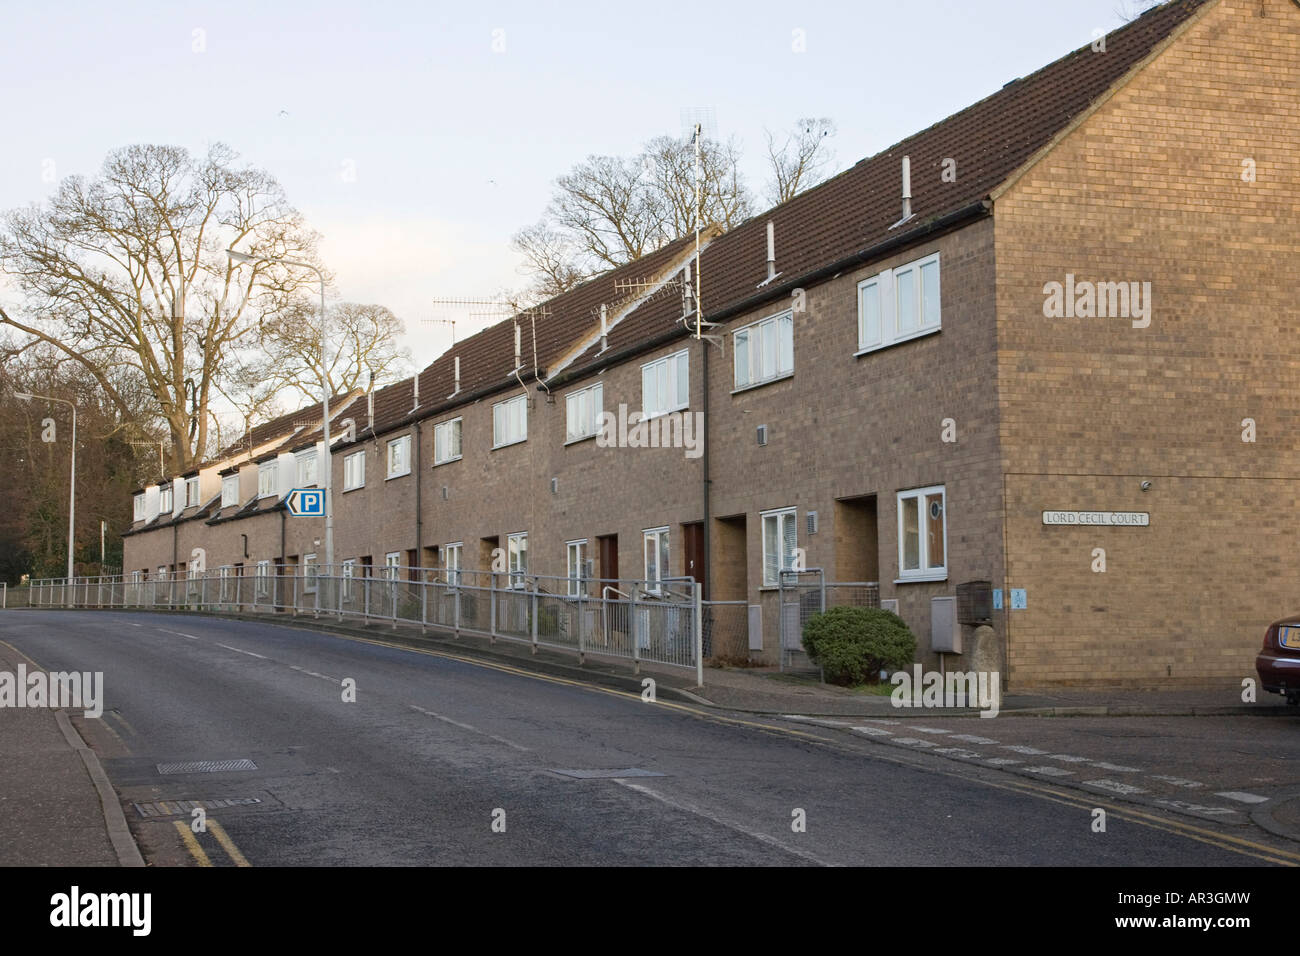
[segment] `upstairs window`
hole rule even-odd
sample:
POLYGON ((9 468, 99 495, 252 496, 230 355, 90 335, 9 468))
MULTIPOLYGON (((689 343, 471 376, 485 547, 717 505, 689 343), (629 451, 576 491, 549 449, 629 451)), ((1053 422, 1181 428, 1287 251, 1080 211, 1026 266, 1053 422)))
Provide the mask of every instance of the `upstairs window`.
POLYGON ((317 451, 313 449, 308 451, 300 452, 296 457, 297 487, 309 487, 317 484, 317 451))
POLYGON ((644 419, 672 411, 686 408, 689 403, 689 352, 685 350, 642 366, 643 397, 642 408, 644 419))
POLYGON ((434 427, 434 464, 439 465, 460 459, 462 455, 461 443, 462 425, 462 418, 458 417, 438 424, 434 427))
POLYGON ((344 457, 344 492, 364 487, 365 482, 365 453, 363 449, 344 457))
POLYGON ((734 352, 734 388, 739 389, 789 376, 793 371, 793 312, 788 313, 764 319, 736 331, 733 336, 734 352))
POLYGON ((881 273, 858 284, 858 352, 865 352, 938 331, 941 327, 940 258, 938 253, 881 273))
POLYGON ((232 475, 223 476, 222 480, 221 501, 221 507, 224 508, 239 504, 239 477, 237 473, 232 475))
POLYGON ((147 515, 145 494, 136 494, 133 498, 133 516, 135 521, 144 520, 147 515))
POLYGON ((566 441, 572 442, 597 434, 600 415, 603 409, 603 384, 597 384, 568 393, 566 397, 566 441))
POLYGON ((493 405, 494 441, 493 447, 496 448, 524 441, 527 437, 527 396, 522 395, 493 405))
POLYGON ((169 483, 160 487, 160 514, 165 515, 170 515, 173 511, 173 486, 169 483))
POLYGON ((409 474, 410 470, 410 436, 406 435, 388 442, 387 447, 387 478, 393 478, 409 474))
POLYGON ((199 504, 199 478, 196 476, 185 479, 185 507, 197 507, 199 504))
POLYGON ((276 462, 271 461, 260 464, 258 468, 258 498, 272 497, 276 495, 276 462))

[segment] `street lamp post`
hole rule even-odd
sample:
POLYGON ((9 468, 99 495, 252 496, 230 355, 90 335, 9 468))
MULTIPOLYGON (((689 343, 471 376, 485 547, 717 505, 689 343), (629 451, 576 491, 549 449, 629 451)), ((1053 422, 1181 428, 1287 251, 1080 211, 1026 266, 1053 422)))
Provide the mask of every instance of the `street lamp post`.
POLYGON ((330 390, 327 372, 326 353, 325 277, 319 268, 309 263, 289 260, 281 258, 251 255, 227 249, 227 255, 230 261, 237 263, 250 262, 277 262, 287 266, 308 269, 316 273, 320 286, 321 338, 321 374, 323 398, 323 422, 324 458, 322 466, 324 472, 325 548, 327 575, 332 575, 334 564, 332 491, 332 461, 330 441, 330 412, 329 408, 330 390))
POLYGON ((76 407, 72 402, 58 398, 21 392, 16 392, 15 397, 23 401, 40 400, 58 403, 66 405, 72 410, 71 463, 68 538, 67 571, 67 581, 70 586, 73 578, 74 554, 75 498, 76 423, 76 407))

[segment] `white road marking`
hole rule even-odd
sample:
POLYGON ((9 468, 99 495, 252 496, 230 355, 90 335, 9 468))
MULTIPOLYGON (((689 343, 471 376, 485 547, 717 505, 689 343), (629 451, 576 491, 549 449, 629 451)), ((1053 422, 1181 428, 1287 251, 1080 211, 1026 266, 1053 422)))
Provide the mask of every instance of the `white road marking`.
POLYGON ((850 729, 856 732, 866 735, 875 736, 892 736, 893 731, 888 730, 881 728, 861 726, 855 726, 850 729))
POLYGON ((953 732, 945 729, 925 727, 915 726, 911 728, 911 729, 917 732, 939 735, 947 735, 953 732))
POLYGON ((982 756, 978 753, 960 748, 941 748, 934 751, 936 753, 956 757, 963 759, 976 759, 982 756))
POLYGON ((1005 766, 1016 765, 1022 763, 1020 760, 1011 758, 989 758, 985 760, 985 762, 992 765, 999 766, 1005 766))
POLYGON ((1138 793, 1147 793, 1145 789, 1116 781, 1104 779, 1084 781, 1082 785, 1093 787, 1122 795, 1138 793))
POLYGON ((953 735, 952 739, 975 744, 986 745, 998 744, 999 741, 989 738, 976 735, 964 734, 959 735, 953 735))
POLYGON ((1065 754, 1049 754, 1049 759, 1057 760, 1068 763, 1087 763, 1092 761, 1088 758, 1065 754))
POLYGON ((172 630, 159 628, 157 629, 163 632, 179 636, 192 640, 200 640, 200 638, 183 632, 179 632, 172 630))
POLYGON ((505 738, 487 732, 473 726, 453 719, 429 710, 413 705, 408 705, 411 709, 444 722, 486 737, 493 740, 511 747, 522 752, 529 752, 529 749, 505 738))
POLYGON ((1152 779, 1158 780, 1181 788, 1190 789, 1200 789, 1206 787, 1203 783, 1174 776, 1153 774, 1152 779))
POLYGON ((864 722, 875 724, 884 724, 891 725, 898 724, 900 721, 896 719, 864 719, 864 722))
POLYGON ((702 817, 717 824, 745 835, 820 866, 835 866, 814 855, 800 849, 789 846, 766 834, 752 830, 730 821, 725 820, 705 810, 682 801, 672 799, 643 785, 631 782, 625 779, 615 779, 616 783, 677 809, 702 817))
POLYGON ((1239 811, 1227 808, 1204 806, 1184 801, 1169 799, 1160 799, 1153 802, 1157 804, 1174 808, 1214 816, 1239 816, 1239 811))
POLYGON ((1054 777, 1073 776, 1073 772, 1050 766, 1039 766, 1037 767, 1028 767, 1022 768, 1027 772, 1035 773, 1054 777))
POLYGON ((269 659, 264 656, 256 653, 220 643, 219 642, 215 645, 238 653, 264 660, 269 659))
POLYGON ((1142 773, 1141 768, 1136 768, 1099 761, 1091 761, 1092 766, 1102 769, 1114 772, 1131 773, 1142 773))
POLYGON ((1048 751, 1022 745, 1003 745, 1003 748, 1020 754, 1037 756, 1047 754, 1048 751))
POLYGON ((1214 795, 1248 804, 1256 804, 1267 802, 1269 798, 1251 793, 1247 792, 1231 791, 1225 792, 1218 792, 1214 795))
POLYGON ((290 665, 291 669, 298 671, 306 675, 311 676, 341 684, 341 680, 333 677, 309 670, 296 665, 290 665))
POLYGON ((935 743, 917 738, 905 737, 895 737, 893 742, 900 744, 924 748, 930 748, 938 746, 935 743))

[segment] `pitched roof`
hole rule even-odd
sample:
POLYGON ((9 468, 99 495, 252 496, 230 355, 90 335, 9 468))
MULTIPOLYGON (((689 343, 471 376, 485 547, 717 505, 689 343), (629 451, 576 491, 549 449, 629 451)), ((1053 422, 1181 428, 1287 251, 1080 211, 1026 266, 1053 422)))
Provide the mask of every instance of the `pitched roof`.
MULTIPOLYGON (((522 365, 519 375, 525 381, 532 379, 534 366, 544 370, 571 351, 577 341, 599 325, 600 304, 612 307, 627 296, 618 283, 653 279, 672 269, 693 248, 694 238, 676 240, 627 265, 606 272, 569 291, 544 302, 529 313, 505 319, 456 344, 419 373, 419 406, 415 405, 414 378, 407 379, 374 392, 374 434, 381 434, 406 422, 461 403, 475 395, 510 387, 515 381, 514 326, 520 326, 522 365), (450 400, 455 388, 455 359, 460 358, 460 391, 450 400)), ((357 437, 368 432, 364 397, 357 402, 357 437)))
MULTIPOLYGON (((705 319, 715 319, 790 293, 791 286, 829 266, 877 250, 892 240, 905 247, 908 237, 922 237, 935 225, 976 207, 1141 62, 1178 27, 1213 0, 1176 0, 1153 9, 1107 36, 1105 53, 1084 46, 1026 77, 1007 83, 1001 90, 735 228, 710 245, 701 258, 705 319), (902 214, 901 159, 910 156, 914 218, 895 228, 902 214), (760 289, 766 274, 766 223, 773 222, 778 278, 760 289), (944 181, 945 160, 955 160, 956 182, 944 181)), ((661 299, 635 311, 609 335, 609 350, 598 360, 594 346, 576 361, 561 381, 619 359, 628 352, 687 328, 678 322, 682 311, 675 304, 661 299)))

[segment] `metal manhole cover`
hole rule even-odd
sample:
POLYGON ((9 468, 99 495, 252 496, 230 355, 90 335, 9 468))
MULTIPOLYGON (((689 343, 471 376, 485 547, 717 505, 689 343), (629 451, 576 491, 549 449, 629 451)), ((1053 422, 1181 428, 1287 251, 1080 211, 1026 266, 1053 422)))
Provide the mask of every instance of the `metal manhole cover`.
POLYGON ((206 811, 242 806, 257 805, 262 803, 261 798, 232 798, 234 799, 161 801, 141 804, 133 804, 134 808, 141 817, 146 818, 191 814, 194 809, 202 808, 206 811))
POLYGON ((605 770, 597 769, 593 770, 573 769, 553 769, 552 772, 566 776, 581 779, 620 778, 627 777, 652 777, 665 776, 662 773, 635 768, 605 770))
POLYGON ((178 774, 256 770, 257 766, 252 760, 245 758, 231 760, 183 762, 158 764, 157 769, 158 773, 163 775, 178 774))

